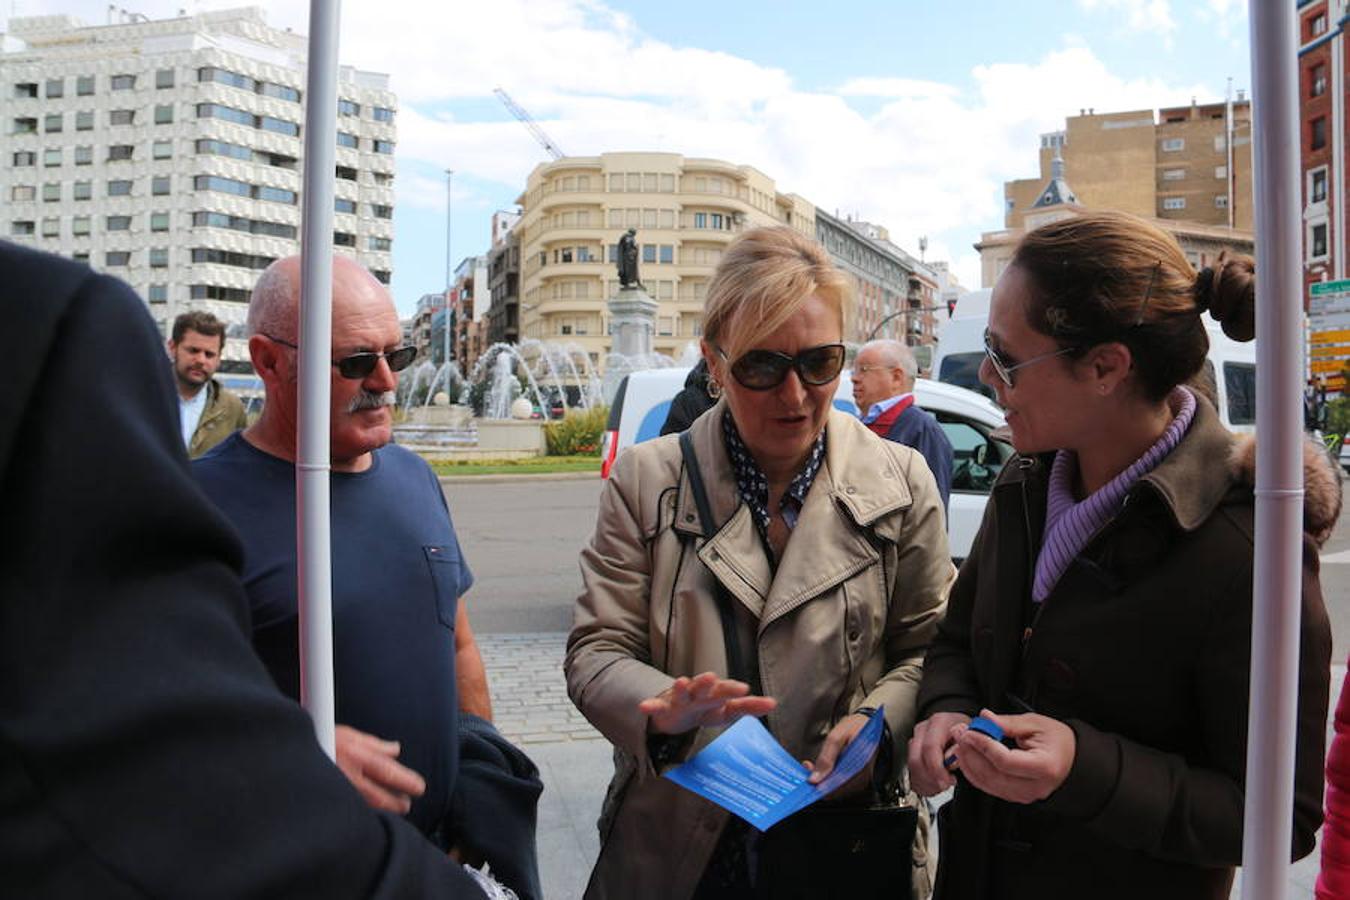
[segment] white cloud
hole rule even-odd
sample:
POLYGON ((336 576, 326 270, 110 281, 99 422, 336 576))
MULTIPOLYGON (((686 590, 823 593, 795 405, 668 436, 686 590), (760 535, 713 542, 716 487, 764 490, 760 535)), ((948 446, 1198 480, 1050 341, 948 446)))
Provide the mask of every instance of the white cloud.
POLYGON ((1118 15, 1123 18, 1126 29, 1133 32, 1155 32, 1165 38, 1170 38, 1178 26, 1173 16, 1169 0, 1078 0, 1079 7, 1088 12, 1096 12, 1101 11, 1118 15))

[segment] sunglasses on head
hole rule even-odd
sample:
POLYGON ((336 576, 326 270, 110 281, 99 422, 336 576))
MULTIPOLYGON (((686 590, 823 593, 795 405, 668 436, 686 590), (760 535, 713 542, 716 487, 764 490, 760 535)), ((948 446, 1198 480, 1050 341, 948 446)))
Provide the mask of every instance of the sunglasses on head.
MULTIPOLYGON (((386 352, 358 352, 332 362, 342 377, 354 380, 362 380, 370 376, 377 366, 380 359, 385 359, 391 371, 398 372, 410 365, 416 357, 418 349, 414 346, 408 345, 386 352)), ((298 344, 264 335, 274 342, 298 350, 298 344)))
MULTIPOLYGON (((821 345, 803 350, 794 356, 771 350, 751 350, 741 355, 730 366, 730 372, 739 384, 748 389, 758 391, 770 390, 782 384, 790 370, 795 370, 800 380, 806 385, 819 386, 827 384, 839 377, 845 358, 845 346, 841 343, 821 345)), ((726 360, 726 355, 719 347, 718 352, 726 360)))
POLYGON ((1002 352, 992 347, 990 332, 986 328, 983 338, 985 355, 997 375, 1004 384, 1010 388, 1014 386, 1014 380, 1013 373, 1018 370, 1048 359, 1074 352, 1078 348, 1072 347, 1067 347, 1036 356, 1028 360, 1018 363, 1014 363, 1006 359, 1002 352))

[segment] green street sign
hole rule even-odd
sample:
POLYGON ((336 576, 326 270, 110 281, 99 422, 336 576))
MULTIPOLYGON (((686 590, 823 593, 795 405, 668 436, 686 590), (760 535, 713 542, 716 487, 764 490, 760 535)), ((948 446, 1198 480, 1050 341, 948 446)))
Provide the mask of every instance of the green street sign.
POLYGON ((1350 279, 1341 280, 1317 283, 1310 286, 1310 292, 1311 296, 1321 296, 1329 294, 1350 293, 1350 279))

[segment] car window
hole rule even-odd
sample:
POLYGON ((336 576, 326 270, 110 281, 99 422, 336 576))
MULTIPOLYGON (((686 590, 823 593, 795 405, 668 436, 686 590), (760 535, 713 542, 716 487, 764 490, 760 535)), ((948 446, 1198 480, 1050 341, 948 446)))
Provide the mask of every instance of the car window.
POLYGON ((953 461, 951 491, 958 492, 988 494, 1003 466, 1012 455, 1012 446, 990 437, 990 427, 956 414, 940 411, 933 411, 953 448, 953 461))

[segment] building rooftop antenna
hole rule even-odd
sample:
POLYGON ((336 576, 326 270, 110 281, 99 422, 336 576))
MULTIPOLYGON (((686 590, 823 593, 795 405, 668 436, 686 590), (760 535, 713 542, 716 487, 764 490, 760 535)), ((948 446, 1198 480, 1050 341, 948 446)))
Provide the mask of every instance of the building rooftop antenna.
POLYGON ((565 155, 560 149, 533 119, 526 110, 521 107, 500 87, 496 87, 492 91, 506 107, 530 132, 538 142, 554 160, 562 159, 565 155))

